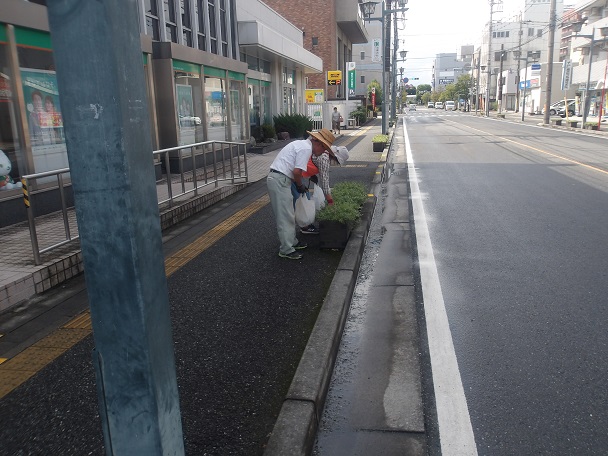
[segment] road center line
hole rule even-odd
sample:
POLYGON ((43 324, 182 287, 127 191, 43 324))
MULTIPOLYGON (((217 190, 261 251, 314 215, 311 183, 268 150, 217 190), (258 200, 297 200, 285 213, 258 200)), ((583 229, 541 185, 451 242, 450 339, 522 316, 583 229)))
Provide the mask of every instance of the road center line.
POLYGON ((608 171, 597 167, 593 166, 568 158, 525 144, 519 142, 511 139, 496 135, 492 133, 486 132, 473 127, 452 121, 446 121, 457 125, 460 127, 465 127, 478 132, 482 133, 484 135, 495 137, 511 143, 515 144, 524 148, 530 149, 543 154, 577 165, 599 172, 604 174, 608 174, 608 171))
POLYGON ((433 250, 418 182, 413 157, 406 126, 405 120, 403 126, 413 210, 423 297, 435 397, 442 454, 453 456, 474 456, 478 453, 457 361, 434 256, 433 250))

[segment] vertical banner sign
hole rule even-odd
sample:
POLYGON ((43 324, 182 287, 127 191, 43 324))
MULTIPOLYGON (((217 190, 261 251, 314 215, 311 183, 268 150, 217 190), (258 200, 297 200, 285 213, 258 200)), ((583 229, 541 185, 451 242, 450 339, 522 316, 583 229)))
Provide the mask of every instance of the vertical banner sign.
POLYGON ((563 61, 562 68, 561 90, 564 91, 570 88, 572 73, 572 61, 568 59, 563 61))
POLYGON ((376 100, 375 87, 372 87, 371 91, 372 93, 371 95, 372 107, 375 112, 376 104, 376 100))
POLYGON ((348 84, 347 99, 355 96, 356 73, 355 72, 356 65, 355 62, 347 62, 348 84))
POLYGON ((381 62, 381 40, 379 39, 373 39, 372 54, 372 62, 381 62))

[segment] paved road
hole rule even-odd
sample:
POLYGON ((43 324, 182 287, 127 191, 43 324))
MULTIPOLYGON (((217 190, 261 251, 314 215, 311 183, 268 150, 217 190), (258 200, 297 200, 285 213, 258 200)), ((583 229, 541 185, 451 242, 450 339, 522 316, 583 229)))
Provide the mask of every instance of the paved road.
POLYGON ((608 451, 607 379, 608 375, 608 242, 608 163, 606 138, 477 117, 461 113, 438 116, 422 110, 407 115, 407 133, 412 159, 412 199, 421 203, 414 209, 434 384, 447 385, 467 401, 462 411, 470 413, 467 436, 467 419, 458 416, 457 398, 436 396, 440 435, 450 436, 454 445, 466 445, 468 437, 474 438, 477 452, 483 455, 579 455, 604 454, 608 451), (434 290, 424 274, 435 267, 441 290, 434 290), (456 371, 449 369, 449 350, 452 340, 457 363, 456 371), (443 308, 450 324, 442 330, 436 323, 443 308), (428 242, 421 246, 422 220, 428 229, 428 242), (433 357, 433 340, 443 353, 433 357), (450 373, 460 374, 459 378, 444 378, 450 373), (456 425, 464 432, 449 433, 456 425), (431 255, 421 249, 431 247, 431 255), (462 388, 453 387, 461 381, 462 388))

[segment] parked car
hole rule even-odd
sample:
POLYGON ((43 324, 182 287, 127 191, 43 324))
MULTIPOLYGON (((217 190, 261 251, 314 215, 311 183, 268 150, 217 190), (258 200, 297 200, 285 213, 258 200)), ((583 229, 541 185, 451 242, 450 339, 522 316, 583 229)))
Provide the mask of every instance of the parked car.
POLYGON ((416 111, 416 104, 412 103, 410 103, 409 106, 409 111, 416 111))
MULTIPOLYGON (((558 114, 561 108, 563 110, 565 103, 563 99, 551 104, 549 112, 551 116, 559 115, 558 114)), ((574 112, 574 106, 575 100, 573 99, 567 99, 569 106, 572 104, 572 109, 574 112)), ((543 107, 542 114, 546 113, 545 112, 545 109, 543 107)))
POLYGON ((441 101, 437 102, 436 102, 434 106, 435 109, 444 109, 444 105, 443 102, 439 102, 441 101))
POLYGON ((452 110, 452 111, 456 109, 455 102, 453 101, 446 101, 445 104, 445 110, 452 110))
POLYGON ((434 108, 434 103, 431 101, 430 100, 427 104, 427 108, 434 108))
MULTIPOLYGON (((568 105, 568 116, 570 117, 575 115, 575 102, 573 99, 568 105)), ((566 108, 562 105, 561 107, 557 109, 557 115, 561 116, 562 117, 566 117, 566 108)))

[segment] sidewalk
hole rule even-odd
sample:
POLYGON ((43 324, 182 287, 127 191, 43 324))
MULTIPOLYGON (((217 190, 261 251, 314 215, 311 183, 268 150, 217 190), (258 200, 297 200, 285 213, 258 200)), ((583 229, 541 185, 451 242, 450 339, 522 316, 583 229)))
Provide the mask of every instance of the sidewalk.
MULTIPOLYGON (((22 302, 57 286, 83 272, 83 265, 79 241, 75 240, 63 246, 42 255, 43 264, 35 266, 28 223, 24 222, 0 229, 0 237, 3 241, 3 260, 0 264, 0 313, 22 302)), ((271 163, 281 148, 263 154, 247 153, 248 183, 241 179, 238 184, 220 182, 218 188, 213 185, 209 185, 200 190, 197 205, 197 212, 210 206, 251 184, 266 177, 271 163)), ((44 247, 65 240, 64 223, 60 212, 36 218, 36 228, 40 246, 44 247)), ((163 230, 180 222, 185 216, 180 206, 161 213, 161 226, 163 230)), ((341 136, 337 139, 336 144, 346 144, 349 138, 371 127, 371 122, 362 127, 355 129, 343 130, 341 136)), ((72 209, 69 213, 69 226, 73 237, 79 234, 75 214, 72 209)), ((157 191, 159 195, 166 194, 166 184, 157 182, 157 191)))
MULTIPOLYGON (((47 291, 78 275, 84 271, 79 241, 75 240, 63 246, 41 255, 43 263, 35 266, 28 222, 21 223, 0 229, 0 237, 3 241, 3 259, 0 263, 0 313, 37 295, 47 291)), ((242 189, 246 186, 266 177, 270 165, 280 150, 280 147, 265 154, 247 153, 248 183, 241 179, 240 183, 232 185, 222 181, 217 189, 214 185, 208 185, 199 191, 198 211, 210 206, 242 189)), ((44 247, 65 240, 64 223, 60 213, 56 213, 36 218, 36 228, 40 246, 44 247)), ((184 217, 180 206, 161 213, 161 225, 163 230, 181 221, 184 217)), ((342 130, 342 135, 337 139, 336 144, 349 145, 350 139, 375 125, 374 120, 361 128, 342 130)), ((75 213, 72 209, 69 213, 69 226, 73 237, 78 235, 75 213)), ((160 194, 166 193, 166 184, 159 183, 156 190, 160 194)))

